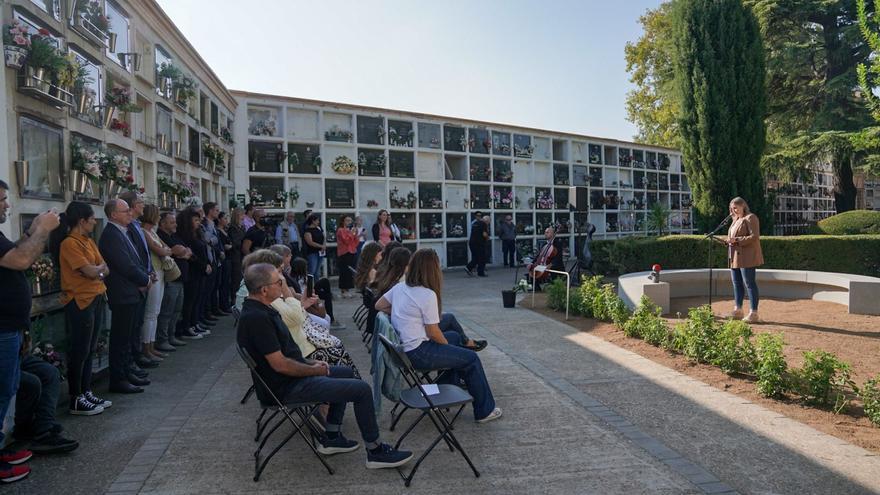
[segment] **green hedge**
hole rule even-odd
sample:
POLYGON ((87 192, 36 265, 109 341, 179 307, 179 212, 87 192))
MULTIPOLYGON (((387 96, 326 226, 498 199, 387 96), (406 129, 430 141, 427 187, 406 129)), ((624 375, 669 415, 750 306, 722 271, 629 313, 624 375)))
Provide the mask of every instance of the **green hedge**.
POLYGON ((813 230, 817 234, 840 235, 880 234, 880 211, 860 210, 855 210, 842 213, 820 220, 813 230))
MULTIPOLYGON (((765 261, 764 268, 808 270, 858 274, 872 276, 880 276, 880 235, 850 235, 844 236, 813 235, 799 236, 762 237, 761 243, 765 261)), ((653 263, 659 263, 663 269, 707 268, 709 241, 703 240, 702 236, 684 235, 658 237, 633 237, 616 240, 595 241, 592 246, 595 272, 604 275, 616 275, 649 270, 653 263)), ((727 268, 727 252, 724 246, 716 244, 712 247, 714 268, 727 268)))

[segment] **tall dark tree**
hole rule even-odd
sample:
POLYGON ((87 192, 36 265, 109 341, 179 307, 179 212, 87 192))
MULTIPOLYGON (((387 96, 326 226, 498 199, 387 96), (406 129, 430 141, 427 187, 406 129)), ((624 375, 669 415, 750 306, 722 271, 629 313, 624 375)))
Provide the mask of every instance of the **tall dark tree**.
POLYGON ((758 19, 768 52, 768 127, 770 144, 765 162, 769 171, 785 178, 819 162, 829 162, 833 171, 835 204, 838 212, 855 209, 857 191, 853 182, 853 167, 860 157, 856 139, 864 129, 872 124, 870 114, 863 95, 858 91, 857 67, 868 59, 870 50, 859 29, 857 0, 745 0, 758 19))
POLYGON ((738 0, 676 0, 673 4, 671 17, 672 45, 672 62, 675 75, 675 96, 679 106, 679 125, 683 158, 693 192, 698 225, 704 230, 716 224, 728 214, 727 203, 735 196, 743 196, 767 229, 771 225, 772 213, 765 199, 764 184, 760 163, 766 140, 765 115, 765 53, 758 24, 752 12, 738 0))

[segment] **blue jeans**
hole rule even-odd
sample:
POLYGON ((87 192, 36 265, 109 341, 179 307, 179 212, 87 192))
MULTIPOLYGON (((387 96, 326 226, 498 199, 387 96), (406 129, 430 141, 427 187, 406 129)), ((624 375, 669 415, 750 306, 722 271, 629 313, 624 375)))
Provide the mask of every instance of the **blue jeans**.
POLYGON ((460 337, 460 344, 463 348, 465 343, 470 340, 466 335, 462 327, 453 314, 449 313, 443 313, 440 318, 439 327, 444 334, 450 331, 457 333, 460 337))
POLYGON ((752 312, 757 312, 759 300, 759 290, 756 281, 756 268, 731 268, 731 274, 733 282, 735 305, 738 309, 742 307, 744 296, 747 288, 750 304, 750 308, 752 312))
POLYGON ((175 335, 176 322, 180 319, 183 308, 184 294, 184 284, 177 280, 170 282, 166 282, 160 311, 157 322, 157 327, 156 342, 167 344, 170 338, 175 335))
POLYGON ((284 403, 297 402, 325 402, 330 404, 327 419, 327 432, 340 431, 347 403, 352 402, 356 418, 363 440, 368 444, 379 441, 379 430, 373 403, 372 389, 367 383, 354 377, 352 368, 344 366, 330 366, 330 376, 315 376, 297 379, 289 384, 280 398, 284 403))
POLYGON ((16 330, 2 329, 0 332, 0 446, 5 438, 2 430, 3 422, 8 411, 10 403, 18 388, 20 379, 20 349, 22 341, 22 334, 21 330, 16 330))
POLYGON ((307 255, 308 273, 314 277, 315 281, 319 280, 320 276, 320 272, 324 257, 322 257, 317 253, 312 253, 307 255))
POLYGON ((444 333, 449 345, 439 344, 430 340, 422 343, 419 347, 406 353, 415 369, 426 370, 446 369, 451 370, 444 374, 442 381, 447 383, 458 384, 459 377, 463 378, 469 392, 474 398, 473 404, 474 416, 477 420, 482 419, 489 415, 495 408, 495 402, 480 360, 475 351, 460 347, 461 343, 460 336, 457 332, 451 331, 444 333))

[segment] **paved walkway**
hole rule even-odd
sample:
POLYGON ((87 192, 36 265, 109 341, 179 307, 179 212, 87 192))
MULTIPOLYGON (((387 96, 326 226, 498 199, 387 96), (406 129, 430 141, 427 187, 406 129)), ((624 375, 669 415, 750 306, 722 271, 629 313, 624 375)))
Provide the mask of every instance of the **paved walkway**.
MULTIPOLYGON (((424 463, 409 490, 413 493, 785 493, 880 493, 880 458, 727 393, 719 391, 613 345, 527 310, 501 308, 499 291, 513 283, 513 271, 494 270, 489 279, 467 279, 461 271, 447 274, 443 309, 457 313, 471 334, 487 338, 492 345, 480 354, 498 403, 505 411, 504 419, 477 426, 468 410, 457 424, 456 433, 483 475, 475 479, 461 457, 439 446, 424 463)), ((103 415, 76 419, 62 413, 65 426, 83 445, 72 455, 35 459, 31 479, 5 488, 10 493, 198 493, 404 493, 403 483, 393 470, 365 470, 363 450, 329 458, 338 474, 329 476, 296 439, 275 457, 258 483, 253 483, 254 420, 258 412, 257 403, 237 404, 251 379, 233 351, 233 331, 227 321, 209 338, 186 347, 150 376, 155 380, 144 395, 112 397, 115 405, 103 415)), ((369 358, 354 330, 339 332, 364 374, 369 370, 369 358)), ((419 453, 432 438, 434 432, 426 422, 404 444, 419 453)), ((349 325, 354 302, 340 302, 338 312, 349 325)), ((351 438, 358 435, 350 408, 344 429, 351 438)), ((389 432, 387 406, 380 422, 385 439, 397 438, 389 432)))

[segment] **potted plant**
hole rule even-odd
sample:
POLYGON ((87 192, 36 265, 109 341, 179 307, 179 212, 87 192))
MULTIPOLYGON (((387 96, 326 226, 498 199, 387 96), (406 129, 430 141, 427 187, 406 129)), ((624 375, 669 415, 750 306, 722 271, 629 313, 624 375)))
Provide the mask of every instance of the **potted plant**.
POLYGON ((23 64, 31 46, 31 41, 28 32, 28 28, 15 19, 11 24, 4 26, 3 33, 3 37, 5 60, 6 66, 17 70, 21 68, 23 64))
POLYGON ((519 292, 527 292, 531 290, 531 286, 526 279, 521 279, 509 290, 502 290, 503 308, 511 308, 515 307, 516 295, 519 292))

